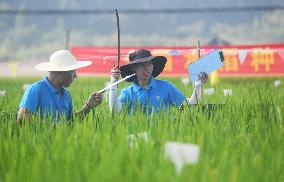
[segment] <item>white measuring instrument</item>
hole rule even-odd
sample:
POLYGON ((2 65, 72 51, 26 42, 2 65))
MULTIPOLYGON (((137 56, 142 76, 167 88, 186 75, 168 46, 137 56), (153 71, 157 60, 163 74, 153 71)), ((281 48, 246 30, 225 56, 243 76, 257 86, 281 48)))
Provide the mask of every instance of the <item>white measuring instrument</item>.
POLYGON ((134 72, 134 74, 126 76, 126 77, 120 80, 113 83, 102 89, 96 92, 99 93, 103 93, 112 87, 120 83, 121 82, 126 80, 134 76, 135 74, 134 72))

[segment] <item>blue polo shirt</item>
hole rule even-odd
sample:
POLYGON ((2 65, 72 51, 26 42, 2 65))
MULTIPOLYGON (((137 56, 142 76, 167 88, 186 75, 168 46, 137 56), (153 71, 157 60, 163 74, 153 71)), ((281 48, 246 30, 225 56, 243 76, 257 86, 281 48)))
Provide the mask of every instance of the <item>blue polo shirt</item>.
POLYGON ((62 87, 61 87, 60 91, 57 90, 52 86, 47 77, 44 78, 44 79, 36 82, 31 85, 25 92, 20 103, 19 108, 25 108, 27 109, 34 114, 38 112, 40 113, 40 117, 42 118, 45 116, 50 117, 48 116, 52 116, 53 120, 53 122, 57 121, 61 118, 64 117, 68 120, 72 119, 73 106, 72 105, 72 100, 71 96, 69 92, 66 88, 62 87))
POLYGON ((172 84, 170 82, 162 80, 157 80, 152 77, 151 76, 149 84, 147 89, 140 87, 137 83, 133 82, 133 84, 123 89, 122 90, 120 95, 118 99, 124 106, 128 106, 128 111, 136 110, 137 108, 141 108, 145 112, 152 113, 153 110, 158 111, 169 108, 171 106, 179 107, 183 102, 185 98, 184 94, 172 84))

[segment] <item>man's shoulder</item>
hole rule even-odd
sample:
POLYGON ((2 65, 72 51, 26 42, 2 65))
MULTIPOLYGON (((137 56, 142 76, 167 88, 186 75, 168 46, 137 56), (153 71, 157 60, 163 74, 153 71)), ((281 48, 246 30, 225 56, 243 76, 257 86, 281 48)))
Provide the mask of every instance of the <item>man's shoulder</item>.
POLYGON ((38 90, 42 88, 44 85, 44 80, 41 80, 37 81, 31 84, 27 89, 29 90, 34 89, 32 90, 38 89, 38 90))
POLYGON ((41 92, 43 85, 42 79, 33 83, 26 89, 21 101, 20 106, 18 107, 23 108, 27 108, 33 112, 35 112, 36 108, 36 105, 37 99, 42 98, 41 92))
POLYGON ((121 89, 122 92, 128 92, 132 90, 134 86, 133 84, 130 85, 121 89))

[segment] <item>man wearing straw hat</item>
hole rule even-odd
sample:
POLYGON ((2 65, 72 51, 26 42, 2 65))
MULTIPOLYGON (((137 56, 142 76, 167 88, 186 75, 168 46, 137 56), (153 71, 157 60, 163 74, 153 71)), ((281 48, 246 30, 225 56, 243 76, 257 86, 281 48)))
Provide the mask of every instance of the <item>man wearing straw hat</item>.
POLYGON ((121 66, 120 71, 115 66, 111 72, 111 82, 115 82, 119 78, 120 74, 123 78, 134 73, 136 75, 126 80, 126 81, 134 83, 127 88, 122 89, 121 93, 117 98, 117 89, 115 86, 110 89, 109 94, 109 106, 111 111, 115 110, 119 113, 123 107, 127 108, 129 112, 135 110, 139 107, 143 109, 144 112, 148 113, 152 113, 153 110, 160 111, 171 106, 177 107, 182 106, 183 103, 190 104, 188 105, 196 104, 201 96, 201 85, 208 79, 208 75, 204 72, 200 73, 199 80, 194 83, 195 88, 191 97, 189 98, 185 97, 183 93, 172 84, 170 82, 162 80, 157 80, 156 78, 163 70, 167 61, 167 59, 163 56, 152 56, 150 51, 142 49, 129 54, 129 63, 125 65, 121 66))
MULTIPOLYGON (((18 123, 22 123, 24 116, 34 114, 38 112, 40 115, 41 119, 46 116, 51 116, 54 123, 60 119, 71 120, 73 115, 73 108, 72 99, 70 94, 66 87, 69 87, 73 81, 73 79, 77 77, 76 73, 76 69, 88 66, 93 62, 89 61, 79 61, 67 50, 59 50, 52 54, 49 62, 40 63, 35 67, 37 70, 50 72, 47 76, 43 79, 32 84, 25 92, 20 103, 17 118, 18 123)), ((84 106, 80 110, 75 113, 82 119, 90 110, 92 108, 99 105, 102 100, 102 94, 92 93, 89 97, 84 106)))

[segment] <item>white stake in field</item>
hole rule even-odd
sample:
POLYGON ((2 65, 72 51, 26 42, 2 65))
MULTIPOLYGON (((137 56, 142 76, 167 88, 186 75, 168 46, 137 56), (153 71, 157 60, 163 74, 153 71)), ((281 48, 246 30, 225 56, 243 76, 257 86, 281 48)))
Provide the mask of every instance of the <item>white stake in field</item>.
POLYGON ((181 81, 184 85, 188 85, 190 83, 190 79, 187 77, 183 78, 182 77, 181 81))
POLYGON ((232 95, 232 89, 223 89, 223 93, 225 97, 226 96, 227 97, 232 95))
POLYGON ((191 144, 174 142, 166 142, 165 147, 165 157, 169 158, 173 163, 175 166, 177 172, 180 173, 181 173, 185 164, 193 164, 197 163, 199 156, 199 150, 200 152, 199 146, 195 144, 191 144))
POLYGON ((129 144, 130 148, 137 148, 138 146, 139 141, 144 141, 146 144, 149 140, 149 133, 147 132, 142 132, 140 133, 127 135, 128 141, 129 139, 129 144))
POLYGON ((5 97, 7 95, 7 91, 5 90, 0 90, 0 95, 1 97, 5 97))
POLYGON ((214 94, 215 90, 214 88, 208 88, 204 89, 204 94, 206 95, 210 95, 214 94))
POLYGON ((277 87, 279 87, 281 85, 281 81, 279 80, 275 80, 274 82, 274 86, 277 87))

